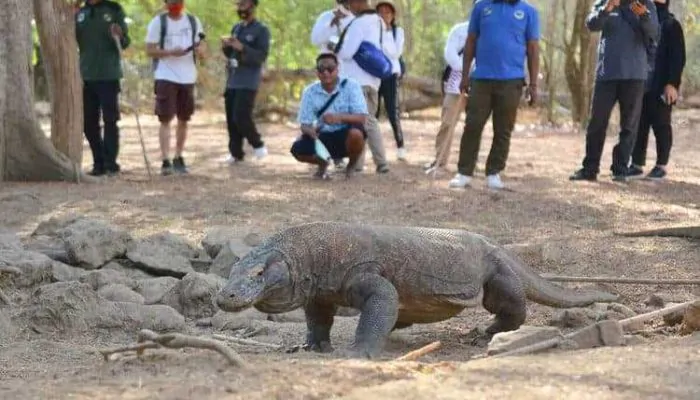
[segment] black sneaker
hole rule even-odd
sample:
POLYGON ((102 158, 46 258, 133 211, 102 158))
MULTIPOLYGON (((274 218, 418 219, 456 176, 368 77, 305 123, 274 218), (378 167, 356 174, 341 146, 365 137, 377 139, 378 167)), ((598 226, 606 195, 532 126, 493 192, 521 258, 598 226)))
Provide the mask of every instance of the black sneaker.
POLYGON ((97 167, 93 167, 91 171, 87 173, 89 174, 87 175, 96 176, 94 177, 102 176, 106 174, 106 171, 102 168, 97 167))
POLYGON ((161 175, 165 176, 170 175, 173 173, 173 168, 169 160, 168 161, 167 159, 162 161, 161 171, 161 175))
POLYGON ((667 173, 666 172, 663 168, 656 166, 649 172, 649 173, 646 177, 646 179, 651 180, 660 180, 664 179, 667 173))
POLYGON ((346 166, 345 162, 344 164, 344 159, 340 158, 338 159, 334 159, 333 162, 336 169, 341 170, 345 168, 346 166))
POLYGON ((591 172, 584 169, 580 169, 573 174, 569 177, 569 180, 574 181, 580 181, 584 180, 589 181, 596 181, 597 179, 597 174, 591 172))
POLYGON ((628 175, 624 173, 620 174, 619 173, 617 174, 613 174, 612 177, 612 181, 617 182, 628 182, 629 180, 629 179, 628 175))
POLYGON ((120 165, 115 163, 115 164, 106 168, 106 172, 108 176, 115 176, 119 174, 121 170, 120 165))
POLYGON ((175 157, 173 160, 173 167, 174 171, 178 173, 185 174, 189 172, 185 164, 184 160, 182 156, 178 156, 180 157, 175 157))
POLYGON ((317 170, 314 174, 313 176, 315 179, 324 180, 330 180, 331 178, 330 173, 329 175, 328 169, 329 163, 324 163, 326 164, 320 165, 318 166, 317 170))
POLYGON ((383 164, 376 167, 376 173, 381 174, 388 173, 389 171, 389 169, 387 165, 385 164, 383 164))
POLYGON ((632 180, 635 179, 639 179, 643 178, 643 173, 644 173, 643 169, 637 166, 633 165, 628 168, 628 170, 627 177, 632 180))

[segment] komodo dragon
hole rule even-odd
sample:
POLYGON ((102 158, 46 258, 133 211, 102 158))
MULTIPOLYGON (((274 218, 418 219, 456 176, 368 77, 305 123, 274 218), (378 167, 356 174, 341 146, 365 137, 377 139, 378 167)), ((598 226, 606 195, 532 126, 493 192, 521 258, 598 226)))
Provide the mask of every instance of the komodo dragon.
POLYGON ((264 313, 281 313, 304 307, 308 330, 305 347, 315 351, 331 352, 330 333, 336 309, 340 306, 349 306, 361 311, 352 347, 341 352, 344 356, 374 358, 379 355, 390 332, 417 323, 432 323, 448 319, 458 314, 466 307, 474 305, 474 301, 483 289, 483 307, 495 315, 495 321, 485 330, 488 338, 499 332, 519 329, 526 319, 526 298, 541 304, 562 308, 585 306, 597 302, 611 302, 617 299, 616 295, 598 291, 578 292, 555 285, 542 278, 485 236, 460 230, 412 227, 376 226, 331 222, 315 222, 290 227, 271 236, 233 265, 227 283, 216 296, 216 302, 220 309, 230 312, 240 311, 252 306, 264 313))

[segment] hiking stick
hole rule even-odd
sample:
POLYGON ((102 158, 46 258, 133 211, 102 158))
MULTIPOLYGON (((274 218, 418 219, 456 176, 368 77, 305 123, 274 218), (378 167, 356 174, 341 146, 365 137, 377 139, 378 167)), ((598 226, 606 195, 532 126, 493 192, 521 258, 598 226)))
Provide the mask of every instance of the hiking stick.
POLYGON ((449 123, 449 131, 447 136, 450 140, 445 140, 441 149, 439 150, 437 159, 433 168, 429 173, 430 175, 429 188, 432 188, 439 165, 440 161, 451 144, 453 137, 452 137, 457 121, 462 111, 466 106, 467 96, 464 92, 460 92, 458 101, 449 109, 446 118, 449 123))
MULTIPOLYGON (((153 179, 151 170, 143 137, 142 130, 139 117, 138 106, 140 94, 137 89, 135 104, 129 104, 132 110, 132 112, 136 120, 137 128, 138 133, 142 150, 144 161, 147 171, 149 177, 149 181, 153 179)), ((117 36, 112 36, 118 49, 122 71, 125 71, 124 61, 122 55, 122 49, 120 41, 117 36)), ((138 84, 137 87, 138 90, 138 84)))

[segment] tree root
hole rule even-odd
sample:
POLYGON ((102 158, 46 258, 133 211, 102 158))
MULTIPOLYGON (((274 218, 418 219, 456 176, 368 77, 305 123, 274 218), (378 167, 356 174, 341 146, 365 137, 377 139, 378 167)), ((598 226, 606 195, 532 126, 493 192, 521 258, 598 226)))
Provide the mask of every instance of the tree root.
POLYGON ((142 329, 138 335, 137 344, 118 348, 101 350, 100 351, 106 362, 112 354, 136 351, 138 356, 142 355, 145 349, 152 349, 162 347, 173 349, 190 348, 195 348, 216 351, 226 358, 229 363, 243 369, 246 365, 243 359, 232 349, 219 341, 213 339, 190 336, 177 333, 171 333, 160 335, 148 329, 142 329))
POLYGON ((407 353, 404 355, 395 359, 395 361, 412 361, 424 355, 434 351, 441 347, 441 341, 436 341, 425 346, 407 353))

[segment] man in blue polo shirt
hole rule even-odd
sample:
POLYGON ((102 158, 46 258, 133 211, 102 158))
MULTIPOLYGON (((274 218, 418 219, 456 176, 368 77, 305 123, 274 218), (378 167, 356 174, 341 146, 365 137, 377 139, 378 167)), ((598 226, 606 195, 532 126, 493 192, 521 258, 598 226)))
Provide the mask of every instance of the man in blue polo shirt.
POLYGON ((470 184, 477 160, 483 128, 489 117, 493 112, 493 141, 486 165, 487 185, 495 190, 504 188, 499 174, 505 167, 509 151, 511 135, 517 115, 517 110, 525 81, 525 61, 526 57, 530 82, 527 88, 531 106, 536 100, 536 84, 539 67, 539 42, 540 32, 538 11, 524 0, 479 0, 475 4, 471 13, 463 58, 463 75, 459 90, 469 95, 467 116, 461 141, 457 175, 449 182, 449 187, 464 187, 470 184), (474 59, 476 66, 472 73, 469 68, 474 59))
POLYGON ((292 145, 290 152, 298 161, 317 165, 318 169, 314 176, 319 179, 326 179, 330 177, 327 171, 329 163, 317 154, 315 146, 317 138, 324 145, 333 160, 349 157, 349 161, 346 170, 347 177, 351 175, 363 150, 367 136, 364 126, 368 114, 368 110, 362 88, 358 82, 351 78, 339 78, 338 59, 334 53, 321 53, 316 60, 316 69, 319 80, 307 86, 303 91, 298 116, 302 134, 292 145))

